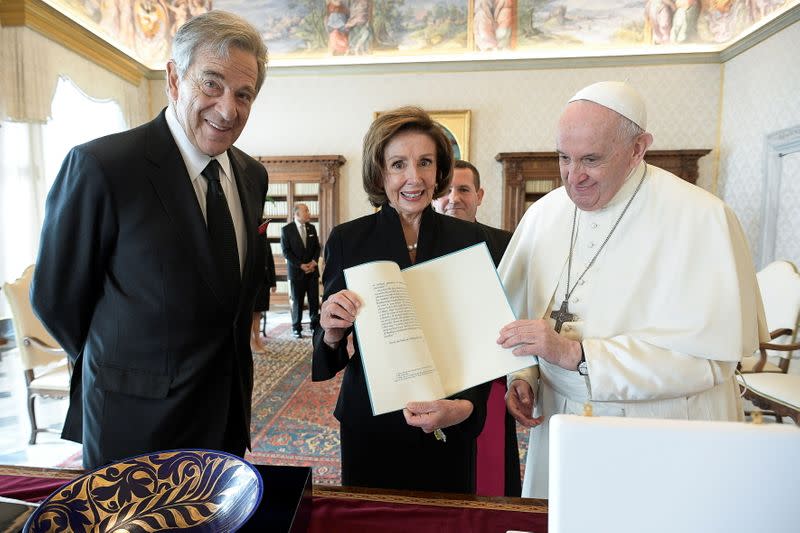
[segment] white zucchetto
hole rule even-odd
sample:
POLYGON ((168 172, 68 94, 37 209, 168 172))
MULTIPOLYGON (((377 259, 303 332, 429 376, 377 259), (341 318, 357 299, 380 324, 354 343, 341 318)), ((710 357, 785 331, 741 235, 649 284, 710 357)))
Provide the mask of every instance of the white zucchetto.
POLYGON ((605 81, 592 84, 578 91, 569 101, 584 100, 596 103, 612 110, 627 118, 639 126, 642 130, 646 130, 647 122, 647 113, 644 101, 638 92, 625 82, 611 81, 605 81))

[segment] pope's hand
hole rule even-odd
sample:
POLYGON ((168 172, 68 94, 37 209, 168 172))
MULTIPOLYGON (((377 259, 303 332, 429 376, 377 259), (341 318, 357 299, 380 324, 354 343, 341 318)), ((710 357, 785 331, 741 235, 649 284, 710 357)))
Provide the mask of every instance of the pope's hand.
POLYGON ((560 335, 553 329, 548 321, 540 319, 538 320, 517 320, 508 324, 501 329, 497 343, 506 348, 513 348, 513 355, 535 355, 544 359, 551 363, 568 370, 576 370, 581 358, 581 346, 579 342, 560 335))
POLYGON ((320 320, 320 325, 324 331, 323 341, 330 346, 335 347, 344 336, 347 331, 353 324, 361 302, 355 293, 347 289, 343 289, 327 298, 323 303, 321 307, 320 320))
POLYGON ((522 425, 529 428, 535 427, 543 422, 545 416, 533 417, 534 399, 533 391, 530 385, 527 381, 520 379, 512 381, 508 388, 506 395, 506 405, 509 413, 522 425))
POLYGON ((455 400, 440 400, 424 402, 409 402, 403 410, 406 421, 409 425, 420 428, 426 433, 430 433, 438 429, 445 428, 459 423, 467 419, 473 411, 473 405, 469 400, 457 399, 455 400))

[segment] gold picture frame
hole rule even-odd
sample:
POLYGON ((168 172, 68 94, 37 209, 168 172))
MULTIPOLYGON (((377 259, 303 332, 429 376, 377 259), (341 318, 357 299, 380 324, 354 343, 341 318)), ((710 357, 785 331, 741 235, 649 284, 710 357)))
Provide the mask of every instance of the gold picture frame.
MULTIPOLYGON (((470 160, 470 134, 471 110, 438 110, 436 111, 427 111, 431 118, 441 125, 453 145, 454 155, 455 159, 470 160)), ((374 112, 374 119, 385 112, 384 111, 374 112)))
POLYGON ((447 135, 453 144, 454 154, 455 159, 470 160, 470 134, 471 110, 453 110, 451 111, 429 111, 430 116, 444 128, 447 135))

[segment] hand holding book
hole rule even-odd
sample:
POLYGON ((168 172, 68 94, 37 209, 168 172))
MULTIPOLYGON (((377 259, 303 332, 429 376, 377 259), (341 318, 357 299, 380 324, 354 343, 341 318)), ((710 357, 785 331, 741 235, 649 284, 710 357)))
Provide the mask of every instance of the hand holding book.
MULTIPOLYGON (((461 423, 472 414, 474 407, 470 401, 463 399, 454 400, 440 400, 420 402, 409 402, 403 410, 404 417, 409 425, 421 428, 426 434, 461 423)), ((437 438, 441 439, 437 434, 437 438)))
POLYGON ((329 297, 321 306, 320 321, 320 325, 324 331, 323 341, 330 347, 335 348, 344 337, 348 329, 353 326, 358 310, 361 305, 361 301, 353 291, 343 289, 329 297))

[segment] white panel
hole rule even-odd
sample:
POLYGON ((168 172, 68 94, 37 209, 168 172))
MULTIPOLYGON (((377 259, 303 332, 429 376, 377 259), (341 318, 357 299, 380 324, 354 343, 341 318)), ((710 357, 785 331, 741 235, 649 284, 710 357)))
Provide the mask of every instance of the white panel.
POLYGON ((800 266, 800 200, 800 151, 782 156, 782 173, 780 183, 779 207, 776 227, 775 258, 788 260, 800 266))
MULTIPOLYGON (((725 201, 731 205, 741 221, 753 251, 759 250, 762 221, 761 216, 765 144, 766 137, 773 132, 795 126, 800 123, 800 62, 797 45, 800 41, 800 23, 796 23, 786 29, 733 59, 725 64, 724 85, 720 154, 721 159, 719 192, 725 201)), ((793 201, 797 204, 800 198, 794 197, 793 201)))
POLYGON ((751 424, 727 422, 712 422, 556 415, 550 421, 549 532, 554 533, 612 532, 617 533, 665 533, 750 532, 795 533, 800 530, 800 508, 797 504, 797 490, 800 477, 800 429, 792 424, 751 424))

